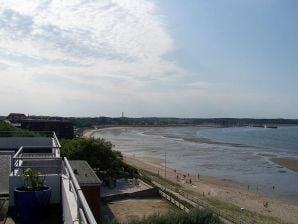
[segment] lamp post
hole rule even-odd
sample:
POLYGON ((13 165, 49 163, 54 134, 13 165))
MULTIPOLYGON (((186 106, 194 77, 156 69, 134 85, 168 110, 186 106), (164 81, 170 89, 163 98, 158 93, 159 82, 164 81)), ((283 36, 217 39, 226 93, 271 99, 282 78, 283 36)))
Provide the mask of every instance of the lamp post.
POLYGON ((165 153, 165 178, 166 176, 166 151, 165 153))

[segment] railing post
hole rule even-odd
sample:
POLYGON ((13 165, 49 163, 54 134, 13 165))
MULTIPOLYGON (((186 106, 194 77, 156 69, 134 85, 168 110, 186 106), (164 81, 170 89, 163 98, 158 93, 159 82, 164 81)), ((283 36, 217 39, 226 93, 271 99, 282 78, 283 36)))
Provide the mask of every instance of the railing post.
POLYGON ((77 218, 79 221, 79 223, 81 223, 80 210, 81 204, 79 198, 79 194, 76 196, 78 197, 77 200, 77 218))
POLYGON ((13 174, 14 177, 14 163, 15 161, 13 157, 11 157, 11 162, 10 167, 11 165, 11 171, 13 174))

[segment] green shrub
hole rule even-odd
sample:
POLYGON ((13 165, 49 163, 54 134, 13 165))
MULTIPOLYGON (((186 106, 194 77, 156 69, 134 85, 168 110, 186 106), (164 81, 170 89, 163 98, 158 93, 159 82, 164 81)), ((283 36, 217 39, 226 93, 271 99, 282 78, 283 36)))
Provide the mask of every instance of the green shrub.
POLYGON ((45 178, 41 176, 41 174, 39 172, 35 171, 30 168, 27 168, 24 172, 24 187, 29 191, 35 191, 39 190, 43 187, 45 182, 45 178))
POLYGON ((112 146, 111 142, 101 139, 87 138, 89 139, 81 138, 76 139, 63 139, 60 141, 61 145, 61 156, 73 160, 86 160, 89 164, 95 170, 97 174, 100 178, 104 178, 105 176, 120 177, 134 177, 137 173, 136 169, 128 165, 123 162, 123 157, 121 152, 112 150, 112 146))
MULTIPOLYGON (((133 220, 127 223, 130 224, 220 224, 222 223, 218 217, 212 213, 212 211, 204 209, 195 209, 190 212, 191 213, 186 213, 181 211, 177 212, 178 211, 167 213, 169 214, 163 215, 155 214, 146 218, 139 220, 133 220)), ((119 224, 114 220, 109 223, 110 224, 119 224)))
POLYGON ((40 134, 30 131, 21 129, 14 127, 9 124, 5 122, 0 122, 0 137, 39 137, 40 135, 40 134))

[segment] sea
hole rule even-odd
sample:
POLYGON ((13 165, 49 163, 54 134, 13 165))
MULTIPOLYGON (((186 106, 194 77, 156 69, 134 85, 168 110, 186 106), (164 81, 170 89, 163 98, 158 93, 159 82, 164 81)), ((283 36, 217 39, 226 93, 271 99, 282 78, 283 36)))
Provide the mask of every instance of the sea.
POLYGON ((104 138, 109 141, 114 145, 114 149, 120 151, 124 154, 131 155, 138 157, 149 157, 158 158, 166 162, 167 167, 179 170, 196 175, 212 176, 226 181, 230 181, 244 188, 248 188, 252 191, 279 198, 298 205, 298 172, 293 171, 277 164, 271 161, 272 158, 291 158, 298 159, 298 126, 282 126, 275 129, 269 128, 247 127, 231 127, 225 128, 203 127, 193 126, 195 127, 128 127, 104 129, 94 133, 92 137, 99 138, 104 138))

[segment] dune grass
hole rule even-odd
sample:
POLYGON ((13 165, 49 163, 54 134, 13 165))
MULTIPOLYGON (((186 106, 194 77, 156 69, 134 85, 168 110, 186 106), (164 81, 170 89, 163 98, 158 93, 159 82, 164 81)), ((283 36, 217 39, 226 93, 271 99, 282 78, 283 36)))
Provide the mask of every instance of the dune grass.
MULTIPOLYGON (((219 217, 213 214, 212 211, 205 209, 195 209, 190 212, 191 213, 186 213, 181 211, 171 212, 165 215, 154 214, 154 215, 146 217, 142 219, 137 219, 129 221, 128 224, 219 224, 223 223, 219 218, 219 217)), ((110 224, 121 224, 114 220, 110 222, 108 223, 110 224)))

